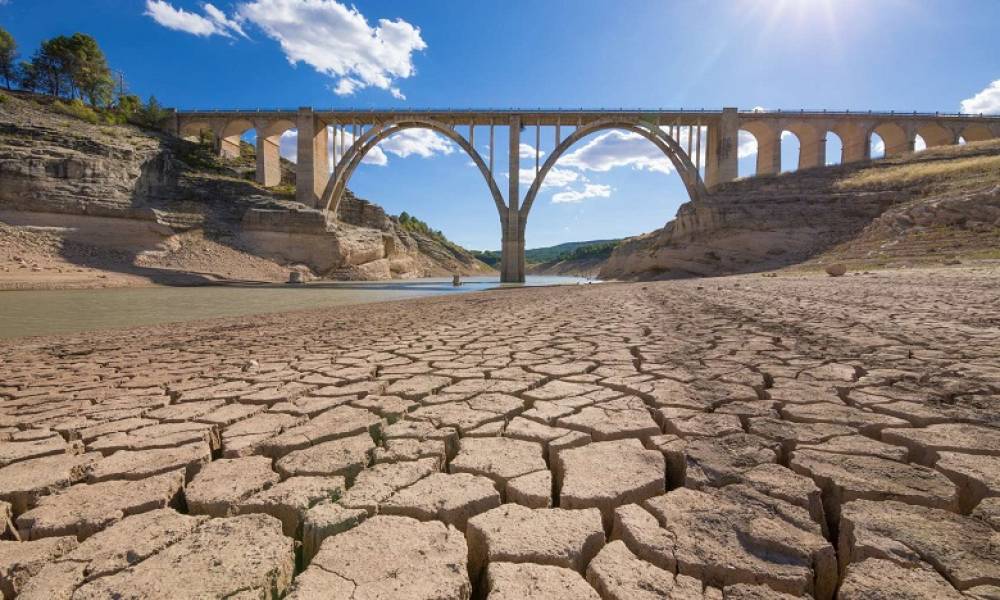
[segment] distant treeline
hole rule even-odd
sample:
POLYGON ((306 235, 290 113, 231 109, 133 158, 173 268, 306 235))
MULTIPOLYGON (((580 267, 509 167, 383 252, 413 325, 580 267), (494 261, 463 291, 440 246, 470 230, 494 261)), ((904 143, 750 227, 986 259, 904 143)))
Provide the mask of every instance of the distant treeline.
POLYGON ((16 41, 10 33, 0 27, 0 75, 9 91, 15 88, 27 92, 44 94, 54 98, 53 106, 59 111, 93 123, 118 124, 128 122, 142 126, 156 127, 167 115, 153 96, 144 104, 139 97, 127 93, 124 74, 111 72, 105 55, 95 39, 87 34, 75 33, 70 36, 62 35, 43 41, 30 59, 19 61, 19 51, 16 41))
MULTIPOLYGON (((598 259, 609 257, 621 240, 597 240, 581 242, 571 242, 549 247, 530 249, 525 252, 525 261, 534 264, 540 263, 557 262, 569 260, 598 259)), ((470 252, 479 260, 495 268, 499 265, 501 257, 500 251, 474 251, 470 252)))

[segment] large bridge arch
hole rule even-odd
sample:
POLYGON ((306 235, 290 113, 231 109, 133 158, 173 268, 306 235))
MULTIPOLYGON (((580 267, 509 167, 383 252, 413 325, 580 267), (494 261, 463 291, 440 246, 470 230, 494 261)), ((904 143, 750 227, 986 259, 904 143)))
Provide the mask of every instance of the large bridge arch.
POLYGON ((706 189, 698 170, 680 144, 657 125, 639 120, 609 119, 595 122, 579 128, 560 142, 541 166, 526 194, 524 202, 520 209, 519 227, 522 238, 530 210, 547 174, 570 148, 582 139, 595 133, 612 129, 623 130, 638 134, 653 143, 671 162, 680 176, 691 199, 696 201, 706 194, 706 189))
POLYGON ((470 143, 446 123, 430 119, 417 117, 409 117, 376 126, 356 138, 335 167, 320 198, 320 207, 335 217, 349 180, 366 155, 382 141, 393 135, 409 129, 427 129, 443 135, 463 149, 479 169, 487 183, 502 224, 507 208, 502 195, 488 166, 480 155, 470 143))

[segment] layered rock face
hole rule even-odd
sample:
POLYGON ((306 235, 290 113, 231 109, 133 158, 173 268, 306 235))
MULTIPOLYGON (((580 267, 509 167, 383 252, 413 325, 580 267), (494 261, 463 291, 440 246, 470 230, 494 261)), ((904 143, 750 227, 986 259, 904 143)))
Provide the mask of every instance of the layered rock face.
MULTIPOLYGON (((117 261, 123 270, 138 266, 184 270, 184 260, 178 257, 179 235, 196 230, 223 249, 207 243, 201 251, 210 255, 242 254, 278 264, 257 266, 257 278, 270 279, 277 266, 302 265, 320 277, 359 279, 381 279, 435 275, 489 273, 489 269, 461 249, 403 229, 379 207, 348 194, 341 205, 337 219, 277 195, 245 179, 240 164, 227 165, 199 146, 128 126, 99 126, 82 122, 29 99, 6 95, 0 110, 0 222, 17 227, 46 228, 63 242, 92 247, 106 254, 109 248, 126 255, 104 259, 101 266, 111 270, 117 261)), ((219 256, 216 274, 226 270, 228 256, 219 256)), ((203 272, 206 266, 198 263, 188 270, 203 272)), ((64 258, 74 255, 62 247, 64 258)))
POLYGON ((852 260, 880 265, 907 260, 942 260, 955 255, 974 257, 995 248, 1000 241, 1000 142, 986 142, 957 147, 939 148, 897 158, 742 180, 720 186, 700 201, 682 204, 675 219, 659 230, 623 241, 600 269, 600 278, 661 278, 763 271, 802 263, 821 264, 837 260, 852 260))

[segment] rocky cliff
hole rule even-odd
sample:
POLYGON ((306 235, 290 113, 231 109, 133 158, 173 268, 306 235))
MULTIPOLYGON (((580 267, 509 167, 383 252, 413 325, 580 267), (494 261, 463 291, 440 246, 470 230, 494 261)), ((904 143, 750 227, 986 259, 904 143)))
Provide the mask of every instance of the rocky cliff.
POLYGON ((762 271, 794 265, 818 266, 835 261, 849 261, 861 266, 893 266, 919 261, 950 262, 964 258, 1000 258, 1000 141, 933 149, 896 158, 735 181, 718 187, 703 200, 682 205, 675 219, 659 230, 623 241, 600 269, 599 276, 604 279, 661 278, 762 271))
POLYGON ((43 98, 5 93, 0 100, 0 233, 0 283, 43 278, 48 271, 82 279, 99 272, 122 284, 135 283, 136 278, 163 282, 234 278, 261 280, 285 278, 290 267, 311 277, 382 279, 491 272, 488 268, 459 247, 404 229, 376 205, 347 194, 336 220, 293 201, 286 187, 278 191, 265 189, 246 179, 240 160, 231 165, 216 158, 203 146, 130 126, 94 125, 55 111, 43 98))

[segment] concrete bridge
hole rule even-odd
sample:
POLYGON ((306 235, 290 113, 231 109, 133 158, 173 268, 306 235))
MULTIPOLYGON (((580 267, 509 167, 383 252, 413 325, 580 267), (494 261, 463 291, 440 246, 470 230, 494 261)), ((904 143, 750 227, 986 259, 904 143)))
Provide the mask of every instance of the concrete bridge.
POLYGON ((252 129, 256 132, 257 181, 266 187, 280 184, 279 139, 284 132, 297 129, 296 199, 335 215, 350 178, 365 156, 381 141, 402 130, 418 128, 433 130, 449 139, 466 152, 485 178, 499 215, 502 234, 501 281, 524 282, 525 228, 529 212, 547 173, 576 142, 593 133, 611 129, 630 131, 650 140, 673 163, 691 198, 696 200, 714 186, 737 178, 738 132, 746 131, 757 140, 756 175, 773 174, 781 171, 781 136, 788 131, 799 140, 798 169, 826 166, 826 139, 831 132, 841 139, 841 163, 870 159, 873 133, 883 140, 887 157, 914 151, 917 135, 930 147, 1000 138, 1000 117, 930 113, 797 111, 683 110, 318 110, 301 108, 294 110, 179 111, 173 115, 167 125, 180 138, 210 134, 221 156, 239 156, 241 135, 252 129), (535 148, 535 177, 522 198, 520 180, 520 144, 524 133, 535 148), (503 173, 507 173, 506 200, 495 172, 494 146, 498 129, 506 129, 508 154, 503 173), (543 127, 555 144, 542 163, 540 147, 543 127), (485 157, 476 148, 476 135, 489 139, 485 157), (328 161, 332 149, 332 173, 328 161))

